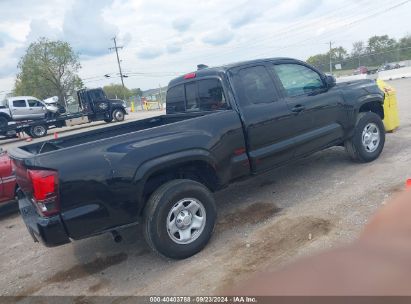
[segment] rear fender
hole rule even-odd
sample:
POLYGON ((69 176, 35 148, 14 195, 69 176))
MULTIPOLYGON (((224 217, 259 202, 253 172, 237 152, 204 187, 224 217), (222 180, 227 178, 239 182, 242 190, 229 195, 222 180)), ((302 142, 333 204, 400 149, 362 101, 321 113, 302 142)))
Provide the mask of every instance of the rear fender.
POLYGON ((12 120, 12 118, 9 113, 4 112, 0 112, 0 117, 3 117, 9 120, 12 120))
POLYGON ((170 154, 159 157, 148 161, 142 164, 137 170, 134 176, 133 180, 137 187, 138 195, 138 199, 141 203, 143 199, 144 187, 148 178, 157 172, 166 168, 186 164, 193 161, 203 161, 210 165, 212 168, 216 168, 216 161, 210 154, 207 150, 199 149, 191 149, 170 154))

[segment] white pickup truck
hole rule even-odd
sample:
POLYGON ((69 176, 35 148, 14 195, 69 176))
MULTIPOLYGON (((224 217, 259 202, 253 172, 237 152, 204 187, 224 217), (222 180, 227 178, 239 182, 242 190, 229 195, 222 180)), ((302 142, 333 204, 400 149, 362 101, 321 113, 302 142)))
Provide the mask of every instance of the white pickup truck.
POLYGON ((8 121, 34 120, 39 119, 43 119, 48 111, 45 103, 34 97, 30 96, 18 96, 7 98, 0 102, 0 125, 5 124, 7 125, 8 121))
POLYGON ((52 118, 58 115, 66 112, 65 108, 58 104, 58 97, 56 96, 46 99, 43 101, 31 96, 18 96, 14 97, 10 97, 0 102, 0 126, 7 126, 8 121, 36 120, 47 118, 52 118))

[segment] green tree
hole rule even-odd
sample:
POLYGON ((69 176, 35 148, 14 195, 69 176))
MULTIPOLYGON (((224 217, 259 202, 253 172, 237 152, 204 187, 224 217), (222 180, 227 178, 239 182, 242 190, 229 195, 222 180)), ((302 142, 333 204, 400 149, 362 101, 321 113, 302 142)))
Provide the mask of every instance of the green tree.
POLYGON ((351 53, 352 58, 353 57, 359 57, 365 54, 366 50, 366 48, 363 41, 356 41, 358 42, 354 42, 353 45, 351 53))
POLYGON ((133 95, 131 90, 130 90, 126 87, 121 86, 123 85, 117 84, 109 84, 111 85, 104 86, 103 89, 105 92, 108 98, 115 99, 115 98, 122 99, 127 99, 133 95))
POLYGON ((53 41, 41 37, 38 41, 31 43, 27 49, 25 54, 20 60, 18 66, 19 72, 15 82, 14 95, 31 95, 41 99, 53 96, 58 96, 60 104, 64 104, 65 99, 74 93, 75 90, 81 88, 83 84, 80 78, 77 74, 81 67, 78 56, 67 42, 61 41, 53 41))
MULTIPOLYGON (((348 53, 343 47, 339 46, 339 47, 331 49, 331 56, 333 62, 336 63, 341 63, 348 57, 348 53)), ((330 52, 328 52, 328 56, 329 54, 330 52)))
POLYGON ((327 71, 329 68, 329 58, 328 54, 319 54, 312 56, 307 59, 307 63, 308 63, 316 67, 320 70, 323 71, 327 71))
POLYGON ((397 45, 399 52, 400 56, 400 60, 407 60, 411 59, 411 34, 408 34, 408 35, 400 39, 397 45))
POLYGON ((371 63, 377 65, 396 60, 397 56, 396 47, 396 43, 395 39, 390 38, 387 34, 382 36, 375 36, 371 37, 368 41, 367 51, 370 55, 371 63))
POLYGON ((367 58, 365 57, 366 51, 366 47, 363 41, 358 41, 353 43, 353 46, 351 52, 351 60, 347 62, 350 67, 353 68, 357 66, 366 65, 367 63, 367 58))

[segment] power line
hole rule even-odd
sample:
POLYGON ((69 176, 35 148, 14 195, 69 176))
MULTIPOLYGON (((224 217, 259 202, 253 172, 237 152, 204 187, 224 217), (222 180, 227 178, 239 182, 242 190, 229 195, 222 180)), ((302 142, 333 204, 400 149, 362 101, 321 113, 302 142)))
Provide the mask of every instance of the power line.
MULTIPOLYGON (((358 19, 352 21, 335 28, 333 31, 339 30, 342 26, 346 29, 350 28, 356 24, 362 22, 366 20, 385 13, 389 11, 393 10, 410 2, 411 2, 411 0, 407 0, 390 6, 382 9, 376 12, 358 19)), ((272 50, 279 50, 292 47, 297 46, 301 43, 307 42, 308 41, 312 41, 312 38, 308 38, 304 40, 303 40, 298 43, 274 49, 272 50)), ((336 36, 334 35, 336 34, 341 34, 339 33, 334 33, 334 34, 326 36, 329 39, 336 36)), ((267 52, 262 53, 267 55, 267 52)))
MULTIPOLYGON (((407 0, 381 9, 361 18, 359 18, 350 22, 342 24, 333 29, 332 34, 326 36, 333 36, 337 33, 333 33, 341 28, 341 27, 350 28, 354 25, 368 19, 379 15, 395 9, 406 4, 410 2, 411 0, 407 0)), ((292 24, 293 29, 288 28, 287 30, 274 33, 279 36, 287 35, 291 31, 294 35, 310 30, 301 22, 299 22, 293 25, 292 24), (296 31, 296 29, 302 29, 302 31, 296 31)), ((149 77, 161 77, 174 76, 172 71, 169 75, 168 72, 149 73, 135 72, 131 72, 127 74, 134 74, 131 76, 136 77, 139 75, 149 77)), ((256 47, 256 43, 252 44, 249 43, 247 46, 243 47, 239 45, 237 46, 230 46, 230 50, 226 50, 229 52, 218 52, 220 53, 212 58, 218 57, 232 53, 235 49, 254 48, 256 47)), ((299 46, 304 45, 301 43, 309 42, 313 42, 313 38, 309 38, 293 44, 287 45, 281 47, 271 48, 270 52, 299 46)), ((270 37, 265 37, 262 39, 252 39, 258 43, 260 43, 264 40, 270 39, 270 37)), ((351 16, 350 15, 351 19, 355 18, 358 13, 351 16)), ((338 22, 326 23, 329 27, 329 25, 338 22)), ((267 54, 267 49, 266 51, 262 54, 267 54)), ((341 10, 337 13, 341 14, 341 10)), ((204 60, 204 56, 202 56, 203 62, 204 60)), ((121 71, 119 75, 123 75, 121 71)), ((334 14, 328 14, 329 16, 334 14)), ((319 44, 316 41, 315 44, 319 44)), ((120 69, 120 63, 119 65, 119 71, 120 69)), ((187 60, 187 57, 184 58, 187 60)), ((338 33, 340 35, 342 33, 338 33)))
MULTIPOLYGON (((274 31, 263 37, 255 38, 239 43, 231 44, 227 47, 211 48, 216 50, 216 55, 196 55, 187 58, 190 60, 195 60, 200 57, 202 62, 207 61, 207 58, 214 60, 233 53, 236 51, 250 50, 259 49, 262 44, 267 41, 273 41, 277 43, 281 40, 288 40, 292 36, 300 35, 306 32, 310 33, 314 31, 313 27, 317 27, 320 20, 326 21, 327 18, 332 18, 337 12, 334 10, 313 20, 302 21, 292 24, 286 28, 274 31)), ((346 6, 340 9, 338 9, 338 14, 343 14, 347 17, 353 17, 350 13, 355 12, 354 16, 358 16, 358 12, 360 8, 358 3, 362 1, 361 0, 357 2, 355 7, 346 6)), ((327 21, 327 26, 328 26, 337 21, 327 21)), ((187 60, 186 56, 183 60, 187 60)))
MULTIPOLYGON (((189 57, 185 56, 183 61, 191 60, 195 60, 200 57, 202 61, 207 61, 207 57, 213 59, 227 55, 237 50, 252 49, 258 49, 257 46, 268 40, 276 41, 288 39, 292 36, 296 36, 308 31, 310 32, 314 31, 313 27, 318 25, 322 20, 327 27, 332 27, 333 24, 337 25, 341 20, 331 20, 337 15, 343 15, 345 20, 350 20, 360 16, 360 11, 370 11, 370 7, 367 6, 375 3, 375 1, 362 0, 358 0, 355 5, 355 7, 350 5, 345 5, 324 14, 314 20, 300 21, 290 25, 278 31, 275 31, 264 37, 258 38, 253 38, 243 43, 239 43, 225 47, 214 48, 218 53, 214 55, 197 55, 189 57)), ((301 43, 288 45, 272 47, 267 48, 269 49, 274 50, 280 50, 288 48, 300 46, 301 43)), ((336 29, 346 25, 345 23, 344 25, 337 26, 336 29)), ((207 50, 207 47, 203 47, 202 50, 207 50)), ((390 8, 386 9, 383 11, 390 10, 390 8)), ((313 38, 309 38, 312 42, 313 38)), ((402 5, 403 3, 397 4, 402 5)))

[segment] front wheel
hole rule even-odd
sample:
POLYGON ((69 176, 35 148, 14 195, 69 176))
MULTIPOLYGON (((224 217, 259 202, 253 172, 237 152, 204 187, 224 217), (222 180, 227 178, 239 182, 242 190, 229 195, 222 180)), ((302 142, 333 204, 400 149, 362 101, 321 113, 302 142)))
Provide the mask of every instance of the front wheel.
POLYGON ((123 111, 119 109, 115 109, 112 114, 112 116, 116 122, 119 122, 124 121, 125 117, 124 113, 123 111))
POLYGON ((383 123, 380 116, 372 112, 368 112, 364 113, 360 113, 354 131, 353 137, 345 142, 346 151, 353 160, 359 162, 370 162, 378 158, 382 151, 385 143, 385 131, 383 123))
POLYGON ((175 259, 182 259, 187 258, 197 253, 203 249, 208 242, 212 234, 214 228, 216 217, 216 209, 213 195, 208 188, 197 182, 190 180, 181 179, 171 181, 166 183, 157 189, 151 196, 146 206, 144 214, 144 234, 147 242, 153 250, 167 257, 175 259))

